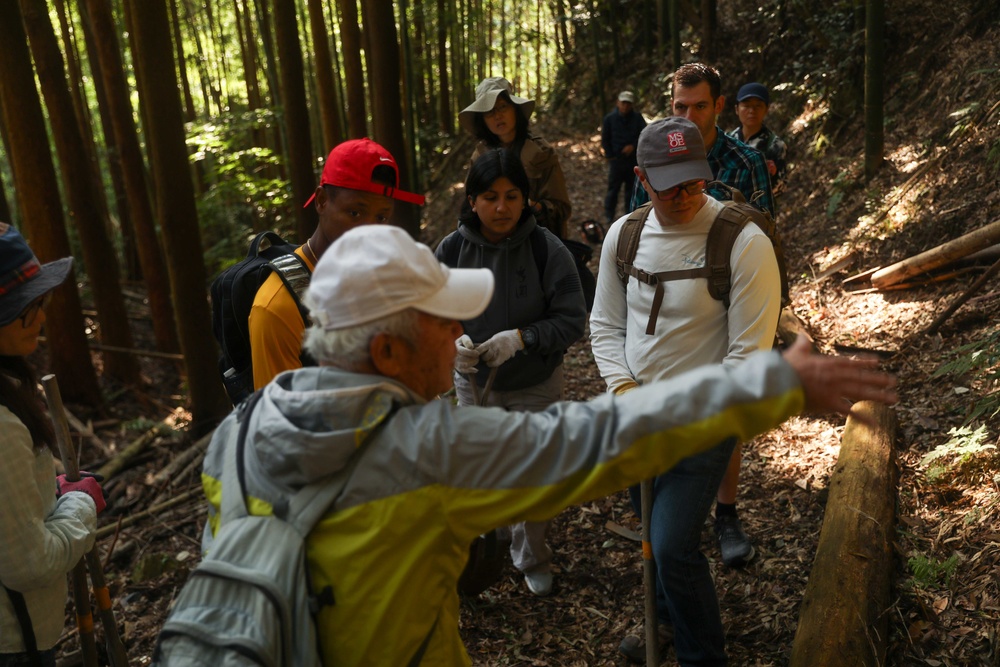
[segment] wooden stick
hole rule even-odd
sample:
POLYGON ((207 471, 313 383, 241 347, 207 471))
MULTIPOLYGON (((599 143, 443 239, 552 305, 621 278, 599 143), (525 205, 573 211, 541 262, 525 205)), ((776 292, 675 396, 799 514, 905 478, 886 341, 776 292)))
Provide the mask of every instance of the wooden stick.
MULTIPOLYGON (((89 667, 98 667, 98 658, 94 634, 93 619, 87 586, 86 562, 82 558, 73 568, 73 595, 84 666, 89 667)), ((65 478, 71 482, 80 480, 79 470, 66 419, 58 417, 65 415, 60 392, 54 375, 49 374, 41 378, 55 429, 55 435, 65 471, 65 478)))
POLYGON ((987 281, 1000 272, 1000 260, 998 260, 982 275, 961 295, 952 302, 932 323, 926 330, 927 335, 934 335, 949 317, 970 298, 984 286, 987 281))
POLYGON ((648 479, 641 482, 640 491, 642 534, 642 551, 643 563, 646 657, 647 667, 659 667, 658 617, 656 611, 656 584, 655 563, 652 551, 651 540, 651 519, 653 499, 653 479, 648 479))
MULTIPOLYGON (((74 594, 77 612, 77 619, 85 665, 96 667, 98 663, 94 636, 93 619, 86 583, 86 578, 88 566, 100 617, 104 631, 106 646, 112 667, 128 667, 128 661, 115 618, 107 585, 103 573, 101 561, 95 544, 86 555, 86 560, 81 559, 74 569, 74 594)), ((48 374, 41 379, 49 405, 58 445, 68 481, 80 481, 80 474, 59 387, 54 375, 48 374)))
POLYGON ((109 480, 123 469, 139 454, 155 441, 159 433, 159 425, 151 428, 134 441, 114 458, 107 463, 95 472, 104 477, 105 480, 109 480))

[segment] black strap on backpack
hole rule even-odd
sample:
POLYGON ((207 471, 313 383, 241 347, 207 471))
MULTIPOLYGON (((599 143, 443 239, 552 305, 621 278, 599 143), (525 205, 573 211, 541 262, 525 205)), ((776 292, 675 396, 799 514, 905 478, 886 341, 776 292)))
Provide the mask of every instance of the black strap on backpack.
POLYGON ((42 662, 40 653, 38 649, 31 619, 23 594, 7 587, 3 586, 11 600, 12 606, 20 626, 24 645, 30 664, 34 667, 42 667, 42 662))

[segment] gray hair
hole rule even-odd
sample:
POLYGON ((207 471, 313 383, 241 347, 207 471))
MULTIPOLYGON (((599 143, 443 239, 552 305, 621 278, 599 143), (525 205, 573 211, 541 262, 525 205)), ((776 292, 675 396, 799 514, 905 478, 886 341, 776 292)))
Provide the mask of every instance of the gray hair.
POLYGON ((418 311, 409 308, 400 312, 349 328, 328 330, 316 323, 308 327, 304 336, 303 347, 317 363, 325 363, 346 369, 356 368, 370 360, 370 342, 378 334, 383 333, 401 337, 410 342, 416 344, 418 335, 418 311))

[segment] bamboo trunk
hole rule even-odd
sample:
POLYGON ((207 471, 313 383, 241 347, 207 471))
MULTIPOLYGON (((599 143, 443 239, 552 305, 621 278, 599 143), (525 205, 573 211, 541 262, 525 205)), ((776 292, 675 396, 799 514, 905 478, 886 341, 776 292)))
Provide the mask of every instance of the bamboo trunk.
POLYGON ((884 664, 888 617, 886 611, 890 605, 890 577, 897 477, 893 446, 896 429, 895 415, 889 408, 865 401, 854 408, 874 423, 870 427, 850 417, 844 433, 839 459, 830 481, 830 492, 816 556, 804 596, 789 667, 873 667, 884 664))
POLYGON ((872 286, 879 289, 884 289, 908 278, 947 264, 955 260, 1000 242, 1000 219, 977 230, 941 245, 877 271, 871 277, 872 286))

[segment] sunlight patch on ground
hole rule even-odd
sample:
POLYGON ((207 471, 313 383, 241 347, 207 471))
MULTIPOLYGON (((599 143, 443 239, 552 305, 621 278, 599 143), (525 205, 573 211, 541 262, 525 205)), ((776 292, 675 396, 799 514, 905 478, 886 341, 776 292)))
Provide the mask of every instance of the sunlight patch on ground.
POLYGON ((886 159, 894 164, 901 173, 909 174, 913 172, 926 160, 926 156, 922 156, 920 150, 916 146, 909 144, 899 146, 895 151, 888 155, 886 159))

